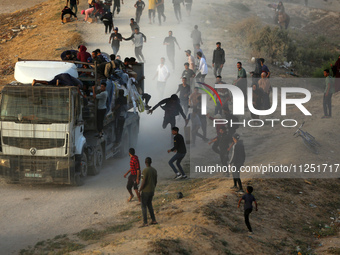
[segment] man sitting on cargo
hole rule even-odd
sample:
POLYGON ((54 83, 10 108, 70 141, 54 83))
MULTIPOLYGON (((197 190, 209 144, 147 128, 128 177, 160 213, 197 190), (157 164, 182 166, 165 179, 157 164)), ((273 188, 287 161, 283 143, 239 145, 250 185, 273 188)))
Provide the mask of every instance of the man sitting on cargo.
POLYGON ((106 90, 106 84, 107 83, 103 82, 100 87, 100 94, 96 94, 95 87, 94 85, 93 88, 93 97, 94 99, 98 99, 97 112, 97 129, 99 133, 99 137, 100 139, 103 135, 103 125, 106 112, 107 108, 106 106, 106 102, 108 97, 108 94, 106 90))

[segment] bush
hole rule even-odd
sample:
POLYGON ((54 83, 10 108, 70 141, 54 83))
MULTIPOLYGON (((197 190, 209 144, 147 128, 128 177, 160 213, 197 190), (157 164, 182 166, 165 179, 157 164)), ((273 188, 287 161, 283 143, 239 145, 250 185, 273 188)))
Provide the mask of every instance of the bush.
POLYGON ((253 56, 266 58, 268 62, 277 62, 281 63, 285 61, 289 62, 292 61, 295 69, 301 75, 313 75, 313 77, 323 77, 323 70, 326 68, 330 68, 330 63, 336 63, 330 60, 334 58, 335 53, 334 46, 333 47, 327 43, 325 36, 320 36, 313 39, 300 37, 301 35, 281 29, 278 26, 274 27, 267 25, 268 26, 263 26, 259 18, 254 17, 243 20, 232 27, 232 33, 238 40, 240 44, 248 49, 253 56))
POLYGON ((334 75, 331 68, 331 64, 334 64, 336 62, 336 58, 335 60, 326 62, 324 63, 323 64, 320 68, 316 68, 313 73, 313 75, 312 73, 313 78, 323 78, 324 76, 324 71, 325 69, 329 69, 330 70, 330 74, 334 77, 334 75))

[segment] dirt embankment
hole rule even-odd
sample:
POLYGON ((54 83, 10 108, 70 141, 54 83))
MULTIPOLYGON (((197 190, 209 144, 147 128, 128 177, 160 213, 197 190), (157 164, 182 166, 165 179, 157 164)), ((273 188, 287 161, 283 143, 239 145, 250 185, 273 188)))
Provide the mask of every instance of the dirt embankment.
POLYGON ((78 45, 83 42, 81 35, 76 32, 77 28, 76 22, 69 26, 63 26, 58 22, 64 2, 58 1, 48 1, 35 6, 8 14, 0 14, 0 53, 2 57, 0 61, 0 83, 3 84, 13 81, 14 66, 18 58, 27 59, 45 59, 47 60, 60 59, 61 52, 70 48, 77 48, 78 45))

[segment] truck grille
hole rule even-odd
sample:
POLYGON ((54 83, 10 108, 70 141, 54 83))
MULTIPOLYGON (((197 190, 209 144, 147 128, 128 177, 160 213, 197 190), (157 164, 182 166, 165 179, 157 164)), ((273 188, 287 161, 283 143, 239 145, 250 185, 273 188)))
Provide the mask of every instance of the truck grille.
POLYGON ((60 139, 40 138, 29 138, 9 137, 3 137, 3 144, 23 149, 29 149, 33 147, 39 150, 45 149, 56 148, 64 146, 65 140, 66 139, 60 139))

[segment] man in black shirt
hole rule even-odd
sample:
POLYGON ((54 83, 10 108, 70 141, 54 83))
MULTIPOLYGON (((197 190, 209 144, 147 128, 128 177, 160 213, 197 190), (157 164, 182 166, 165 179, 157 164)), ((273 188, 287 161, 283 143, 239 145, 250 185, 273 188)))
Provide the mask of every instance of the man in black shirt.
POLYGON ((184 1, 182 0, 172 0, 173 5, 176 18, 179 24, 181 20, 182 21, 181 11, 181 7, 180 5, 181 3, 184 4, 184 1))
POLYGON ((233 145, 231 149, 230 164, 231 164, 236 167, 236 171, 231 174, 233 174, 234 186, 230 188, 237 188, 237 184, 239 185, 239 189, 238 192, 243 193, 242 184, 240 177, 240 169, 244 164, 246 156, 244 147, 243 142, 244 141, 240 140, 240 136, 236 132, 233 136, 233 145))
POLYGON ((99 19, 104 23, 105 29, 105 34, 107 34, 107 32, 111 33, 113 26, 113 17, 111 12, 110 11, 106 11, 105 14, 99 19))
MULTIPOLYGON (((114 4, 112 13, 113 13, 114 16, 115 10, 117 10, 117 14, 119 14, 120 10, 120 0, 113 0, 114 4)), ((122 2, 122 4, 124 4, 123 0, 121 0, 122 2)))
POLYGON ((127 99, 128 98, 124 97, 124 90, 119 90, 119 96, 116 100, 115 102, 115 106, 113 110, 115 112, 116 120, 116 144, 120 143, 123 131, 123 129, 126 117, 127 117, 127 99))
POLYGON ((119 32, 118 34, 118 27, 115 27, 114 31, 115 32, 111 34, 109 41, 110 44, 111 42, 111 47, 113 51, 113 54, 116 55, 117 55, 118 52, 120 47, 120 43, 122 40, 122 36, 119 32))
POLYGON ((182 85, 181 83, 178 87, 178 91, 177 89, 176 94, 179 93, 180 104, 184 110, 184 112, 187 116, 188 110, 189 101, 189 97, 191 93, 191 91, 190 86, 186 83, 187 79, 184 77, 182 79, 182 85))
POLYGON ((175 43, 176 43, 180 51, 180 47, 175 37, 172 36, 172 31, 169 31, 169 36, 164 39, 163 45, 166 45, 167 55, 169 59, 169 60, 172 64, 173 68, 173 71, 175 68, 175 43))
POLYGON ((66 14, 70 14, 70 16, 74 16, 76 19, 77 20, 78 20, 76 14, 73 12, 72 11, 68 6, 65 6, 63 10, 61 12, 61 23, 64 24, 63 19, 66 14))
POLYGON ((221 126, 219 130, 219 133, 216 140, 215 139, 212 141, 215 141, 212 147, 213 151, 218 154, 220 155, 220 159, 223 166, 227 166, 228 164, 228 150, 230 145, 233 141, 231 136, 226 132, 226 128, 225 126, 221 126))
POLYGON ((212 65, 214 69, 214 73, 215 77, 220 76, 221 76, 222 69, 225 62, 225 53, 223 49, 221 47, 221 43, 219 42, 216 43, 216 48, 213 53, 213 56, 212 65))
POLYGON ((139 0, 135 3, 134 7, 136 8, 136 22, 138 23, 140 22, 140 18, 145 7, 145 5, 144 1, 140 0, 139 0))
POLYGON ((175 127, 176 123, 176 121, 175 117, 180 114, 181 114, 186 121, 186 115, 185 115, 181 106, 177 95, 173 94, 170 98, 163 99, 150 110, 149 111, 150 114, 152 114, 154 110, 160 106, 165 111, 163 123, 162 127, 165 129, 169 123, 171 126, 171 128, 175 127))
POLYGON ((161 17, 163 17, 163 22, 165 22, 166 18, 166 16, 164 14, 164 0, 156 0, 156 6, 158 15, 159 25, 161 25, 161 17))
POLYGON ((136 21, 132 18, 130 20, 130 27, 133 34, 135 30, 137 27, 139 30, 139 26, 136 21))
POLYGON ((183 169, 180 163, 182 161, 186 154, 186 148, 183 136, 178 133, 179 130, 177 126, 172 128, 172 133, 174 136, 174 147, 166 152, 170 153, 171 152, 175 152, 176 154, 170 159, 169 164, 175 173, 176 174, 175 179, 182 179, 180 178, 186 179, 187 177, 183 170, 183 169), (173 163, 176 161, 177 168, 179 169, 177 170, 173 163))
POLYGON ((189 84, 192 90, 193 82, 191 82, 195 79, 193 79, 195 76, 195 72, 191 69, 189 68, 189 64, 187 61, 184 65, 185 69, 182 73, 181 79, 182 78, 184 78, 184 76, 187 80, 187 84, 189 84))
POLYGON ((72 10, 75 14, 76 16, 77 12, 77 5, 79 5, 79 0, 67 0, 67 6, 69 2, 70 4, 70 6, 71 12, 72 10))

